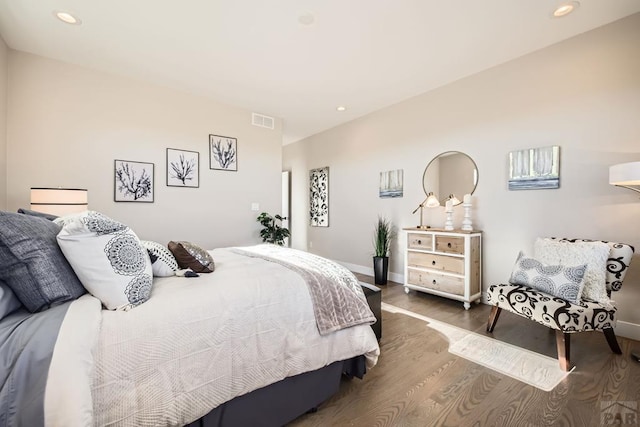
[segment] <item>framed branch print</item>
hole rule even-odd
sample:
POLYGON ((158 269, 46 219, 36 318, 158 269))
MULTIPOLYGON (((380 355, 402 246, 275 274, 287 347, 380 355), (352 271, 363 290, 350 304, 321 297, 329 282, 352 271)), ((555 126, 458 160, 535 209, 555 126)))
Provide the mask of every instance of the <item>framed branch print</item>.
POLYGON ((154 164, 134 161, 120 160, 114 160, 114 202, 154 202, 154 164))
POLYGON ((235 138, 209 134, 209 147, 210 169, 214 170, 237 171, 237 139, 235 138))
POLYGON ((329 167, 325 167, 321 168, 310 170, 310 225, 318 227, 329 227, 329 221, 329 167))
POLYGON ((177 149, 167 148, 167 186, 186 187, 191 187, 195 188, 199 187, 199 152, 190 151, 177 149))

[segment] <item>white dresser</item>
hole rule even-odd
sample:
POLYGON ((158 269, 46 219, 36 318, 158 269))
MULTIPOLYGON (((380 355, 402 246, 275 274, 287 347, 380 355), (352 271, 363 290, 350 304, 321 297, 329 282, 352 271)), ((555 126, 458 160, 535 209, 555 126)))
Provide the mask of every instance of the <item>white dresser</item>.
POLYGON ((465 309, 470 309, 470 302, 481 299, 481 270, 482 232, 454 230, 405 228, 404 232, 406 239, 404 280, 405 292, 415 290, 462 301, 465 309))

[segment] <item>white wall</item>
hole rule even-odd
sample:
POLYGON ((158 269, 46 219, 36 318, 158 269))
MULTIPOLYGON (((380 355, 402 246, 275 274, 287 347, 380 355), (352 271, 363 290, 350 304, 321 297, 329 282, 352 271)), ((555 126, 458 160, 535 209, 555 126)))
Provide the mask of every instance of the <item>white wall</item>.
POLYGON ((7 164, 6 160, 7 148, 7 126, 6 122, 7 114, 7 84, 8 62, 8 49, 3 39, 0 36, 0 210, 6 209, 7 197, 7 164))
MULTIPOLYGON (((350 264, 371 268, 373 226, 379 213, 386 216, 399 228, 418 225, 419 219, 410 213, 424 198, 422 175, 425 167, 434 156, 444 151, 458 150, 469 154, 478 165, 479 181, 474 197, 473 226, 484 231, 484 287, 507 280, 519 249, 531 251, 536 236, 565 236, 628 242, 640 250, 640 203, 637 193, 608 185, 608 167, 613 164, 640 159, 640 13, 392 106, 284 148, 283 169, 292 171, 292 245, 350 264), (508 153, 513 150, 559 144, 561 148, 561 188, 554 190, 509 191, 507 187, 508 173, 508 153), (322 166, 330 166, 330 228, 308 227, 308 170, 322 166), (380 199, 378 195, 379 171, 404 168, 404 198, 380 199)), ((623 290, 616 295, 622 321, 640 324, 640 257, 636 256, 623 290)), ((424 211, 425 223, 440 227, 444 226, 444 208, 424 211)), ((392 255, 391 272, 402 273, 402 239, 398 239, 392 255)), ((461 225, 462 209, 456 208, 455 223, 461 225)))
POLYGON ((257 243, 260 225, 255 220, 259 212, 250 211, 251 202, 259 202, 261 211, 279 212, 281 204, 281 120, 276 120, 276 131, 250 126, 251 112, 217 103, 209 99, 16 51, 9 52, 8 129, 8 211, 29 205, 29 187, 64 186, 89 189, 89 208, 100 211, 131 226, 141 238, 166 243, 170 240, 188 240, 207 248, 257 243), (114 158, 155 163, 155 203, 114 203, 114 158), (200 152, 200 188, 166 187, 166 147, 200 152), (209 170, 208 137, 210 133, 238 138, 238 173, 209 170))

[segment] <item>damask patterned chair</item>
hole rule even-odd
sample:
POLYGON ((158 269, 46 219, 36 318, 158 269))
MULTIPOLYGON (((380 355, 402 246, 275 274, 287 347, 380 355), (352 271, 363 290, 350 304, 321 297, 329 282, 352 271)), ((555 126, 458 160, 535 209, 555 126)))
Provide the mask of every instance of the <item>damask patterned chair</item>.
MULTIPOLYGON (((599 303, 581 299, 575 303, 570 302, 563 298, 552 295, 525 285, 508 283, 490 286, 487 293, 488 304, 493 305, 488 321, 487 332, 493 332, 502 309, 537 322, 555 330, 559 363, 561 368, 567 372, 571 367, 570 358, 570 334, 585 331, 602 331, 612 351, 618 354, 622 354, 613 329, 616 323, 616 306, 607 307, 599 303)), ((608 259, 606 263, 606 289, 609 296, 611 292, 620 290, 625 276, 633 255, 634 249, 631 245, 619 243, 603 242, 608 244, 610 248, 608 259)), ((569 243, 593 241, 574 239, 557 239, 557 241, 569 243)))

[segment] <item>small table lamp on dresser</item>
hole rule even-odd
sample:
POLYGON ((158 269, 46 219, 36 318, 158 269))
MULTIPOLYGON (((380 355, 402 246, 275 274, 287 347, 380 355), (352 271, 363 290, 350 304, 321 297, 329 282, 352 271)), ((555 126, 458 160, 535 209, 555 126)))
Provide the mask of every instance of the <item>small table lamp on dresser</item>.
MULTIPOLYGON (((609 184, 625 188, 640 193, 640 161, 638 162, 632 162, 619 164, 611 166, 609 170, 609 184)), ((637 352, 632 352, 631 355, 633 359, 640 362, 640 354, 637 352)))

